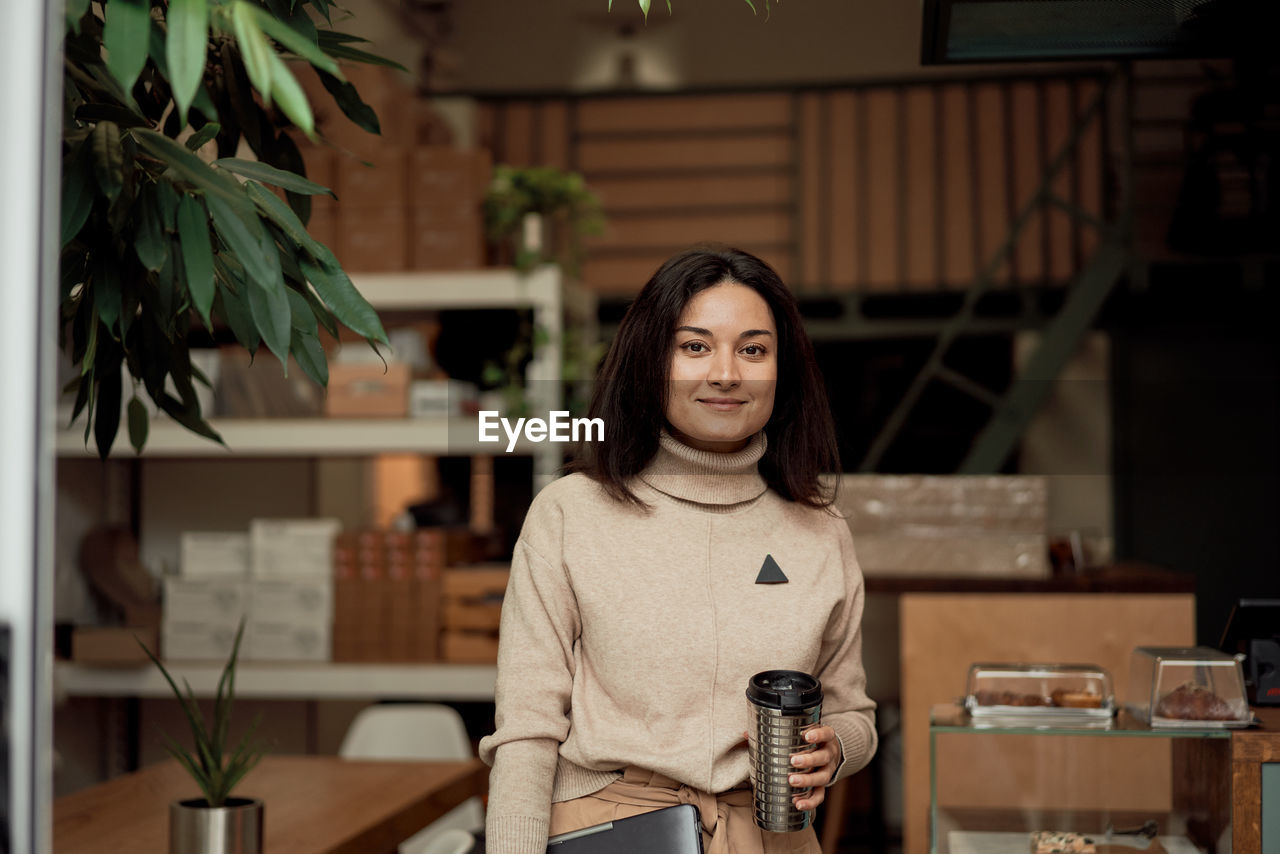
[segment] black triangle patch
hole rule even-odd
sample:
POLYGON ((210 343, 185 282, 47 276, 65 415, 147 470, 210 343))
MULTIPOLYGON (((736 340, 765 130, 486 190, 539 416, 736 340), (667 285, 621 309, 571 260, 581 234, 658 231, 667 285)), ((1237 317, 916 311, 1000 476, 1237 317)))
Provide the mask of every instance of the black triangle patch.
POLYGON ((788 579, 772 556, 767 555, 756 579, 755 583, 760 584, 772 584, 787 583, 788 579))

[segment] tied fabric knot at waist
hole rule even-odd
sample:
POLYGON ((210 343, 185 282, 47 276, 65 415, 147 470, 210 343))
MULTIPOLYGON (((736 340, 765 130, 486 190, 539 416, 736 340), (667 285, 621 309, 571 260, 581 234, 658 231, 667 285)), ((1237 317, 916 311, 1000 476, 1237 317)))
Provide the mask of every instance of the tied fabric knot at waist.
POLYGON ((671 806, 690 804, 698 809, 704 832, 705 854, 746 854, 753 851, 768 854, 805 854, 820 851, 812 828, 796 833, 773 833, 761 830, 754 823, 752 793, 749 788, 737 788, 714 794, 681 783, 664 775, 631 766, 625 769, 621 778, 591 795, 552 805, 550 834, 554 835, 671 806))

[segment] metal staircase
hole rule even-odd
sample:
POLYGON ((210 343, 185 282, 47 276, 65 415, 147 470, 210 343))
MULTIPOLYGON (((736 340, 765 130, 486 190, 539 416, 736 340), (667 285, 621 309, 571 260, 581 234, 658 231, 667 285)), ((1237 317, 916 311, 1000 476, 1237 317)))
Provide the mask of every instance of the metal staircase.
MULTIPOLYGON (((1080 116, 1071 133, 1046 168, 1041 182, 1014 217, 1008 236, 980 272, 958 311, 941 327, 932 353, 880 430, 859 467, 859 472, 874 472, 902 430, 927 387, 935 381, 945 383, 989 406, 991 415, 956 472, 963 474, 998 473, 1015 449, 1032 417, 1050 394, 1057 376, 1078 348, 1109 294, 1124 276, 1130 263, 1131 181, 1123 181, 1117 212, 1109 222, 1054 194, 1053 183, 1074 155, 1091 123, 1102 122, 1116 89, 1121 87, 1125 116, 1131 115, 1131 87, 1127 68, 1112 73, 1080 116), (1092 257, 1067 286, 1065 299, 1059 310, 1045 322, 1036 348, 1007 390, 998 393, 947 364, 947 355, 959 338, 979 332, 982 324, 976 313, 980 299, 993 288, 997 276, 1013 254, 1022 233, 1037 211, 1047 206, 1057 207, 1097 231, 1099 241, 1092 257)), ((1132 143, 1126 138, 1123 159, 1131 158, 1132 143)))

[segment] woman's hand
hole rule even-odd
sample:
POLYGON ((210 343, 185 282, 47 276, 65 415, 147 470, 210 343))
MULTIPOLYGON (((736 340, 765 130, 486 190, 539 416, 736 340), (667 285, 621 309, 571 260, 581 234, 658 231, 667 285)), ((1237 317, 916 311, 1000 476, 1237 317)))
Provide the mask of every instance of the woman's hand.
POLYGON ((808 795, 795 797, 796 808, 802 810, 812 810, 824 802, 826 789, 842 759, 842 748, 834 730, 828 726, 818 726, 806 732, 806 741, 818 745, 813 751, 792 755, 792 764, 797 770, 789 776, 789 784, 797 788, 813 788, 808 795))

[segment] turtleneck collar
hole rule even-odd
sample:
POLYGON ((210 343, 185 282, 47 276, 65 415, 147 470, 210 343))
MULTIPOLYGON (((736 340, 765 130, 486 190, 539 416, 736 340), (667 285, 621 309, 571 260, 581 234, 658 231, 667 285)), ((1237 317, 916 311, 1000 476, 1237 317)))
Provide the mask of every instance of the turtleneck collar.
POLYGON ((766 451, 767 441, 764 431, 755 434, 743 449, 730 453, 719 453, 692 448, 673 437, 665 429, 660 433, 659 450, 638 477, 651 487, 673 497, 703 504, 718 505, 732 505, 755 499, 767 490, 767 485, 758 472, 757 464, 766 451))

